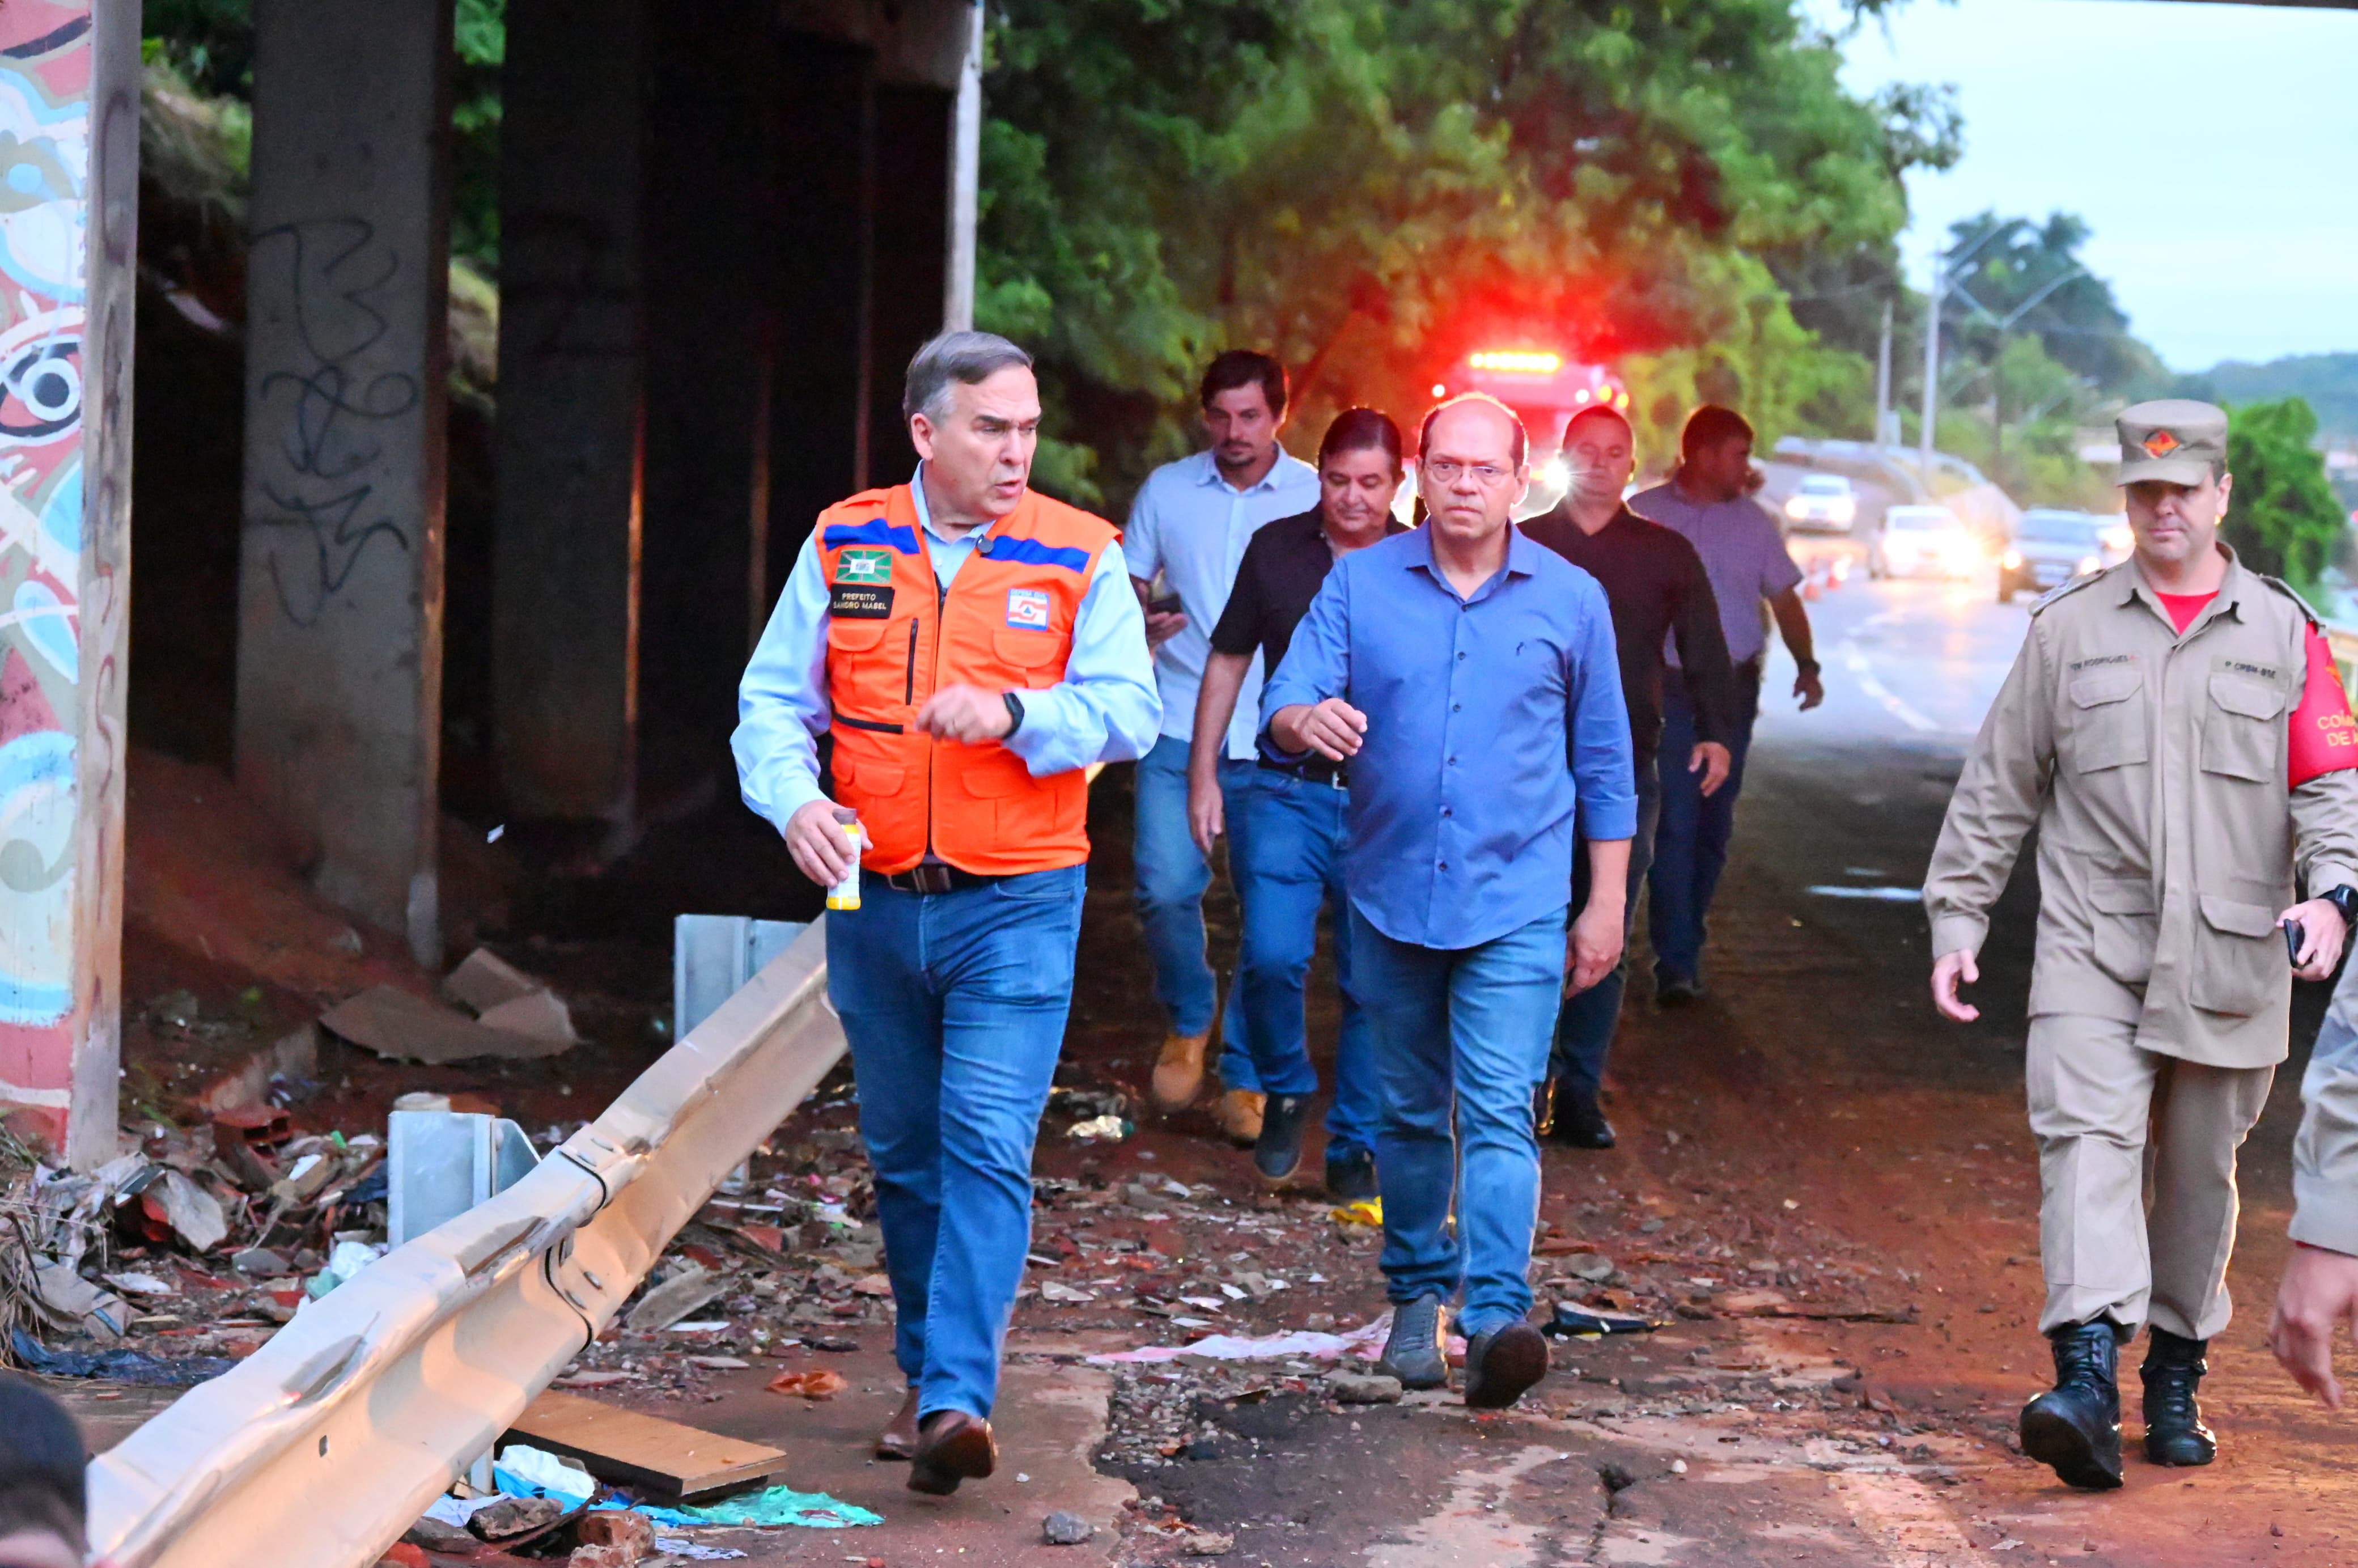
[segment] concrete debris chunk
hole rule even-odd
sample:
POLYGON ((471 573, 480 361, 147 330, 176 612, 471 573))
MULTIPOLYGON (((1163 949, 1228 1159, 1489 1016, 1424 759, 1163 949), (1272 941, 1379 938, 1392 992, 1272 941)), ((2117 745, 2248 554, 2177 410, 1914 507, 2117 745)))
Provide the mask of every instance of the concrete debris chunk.
POLYGON ((1565 1261, 1563 1271, 1570 1276, 1593 1283, 1601 1283, 1610 1278, 1617 1269, 1611 1259, 1596 1253, 1574 1255, 1565 1261))
POLYGON ((1068 1510, 1057 1510, 1047 1515, 1042 1524, 1043 1541, 1051 1545, 1078 1545, 1086 1542, 1095 1534, 1095 1529, 1087 1519, 1068 1510))
POLYGON ((1379 1374, 1359 1374, 1339 1371, 1327 1376, 1327 1385, 1338 1402, 1346 1404, 1371 1404, 1397 1402, 1402 1397, 1403 1386, 1396 1378, 1379 1374))
POLYGON ((1194 1531, 1181 1537, 1180 1547, 1183 1553, 1189 1556, 1218 1556, 1226 1554, 1234 1550, 1235 1541, 1232 1534, 1206 1531, 1194 1531))
POLYGON ((484 948, 478 947, 445 979, 442 989, 445 997, 473 1011, 483 1025, 567 1046, 579 1043, 567 1006, 546 984, 525 974, 484 948))
POLYGON ((533 1533, 556 1524, 568 1511, 563 1502, 553 1498, 522 1498, 503 1497, 471 1514, 467 1528, 483 1541, 496 1542, 533 1533))
POLYGON ((680 1322, 718 1297, 726 1286, 724 1279, 693 1261, 685 1263, 664 1281, 649 1289, 625 1319, 627 1330, 635 1334, 655 1334, 680 1322))
POLYGON ((460 1553, 471 1552, 476 1546, 476 1539, 468 1529, 430 1517, 420 1518, 402 1537, 403 1541, 432 1552, 460 1553))
POLYGON ((388 985, 379 985, 349 999, 321 1017, 320 1023, 336 1035, 389 1059, 412 1060, 431 1065, 486 1058, 525 1060, 555 1055, 569 1048, 572 1041, 542 1038, 487 1025, 463 1013, 388 985))
POLYGON ((221 1201, 181 1172, 168 1169, 150 1189, 159 1191, 167 1222, 191 1251, 202 1254, 228 1237, 228 1224, 221 1201))
POLYGON ((631 1568, 657 1552, 654 1522, 643 1515, 624 1509, 589 1512, 578 1524, 579 1544, 571 1560, 572 1568, 631 1568), (583 1562, 584 1552, 595 1554, 586 1565, 583 1562))

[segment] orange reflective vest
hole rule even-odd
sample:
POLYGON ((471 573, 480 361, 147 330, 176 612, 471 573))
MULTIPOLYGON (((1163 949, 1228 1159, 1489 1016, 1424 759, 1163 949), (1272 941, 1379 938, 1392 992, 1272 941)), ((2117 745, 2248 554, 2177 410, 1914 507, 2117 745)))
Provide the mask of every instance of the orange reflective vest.
POLYGON ((906 871, 931 851, 950 865, 977 874, 1008 875, 1073 866, 1087 860, 1086 774, 1078 770, 1034 779, 1021 758, 997 741, 970 745, 936 740, 914 729, 914 715, 937 687, 964 683, 992 692, 1044 688, 1063 680, 1079 606, 1114 528, 1099 518, 1028 491, 1013 512, 990 526, 944 593, 937 584, 909 485, 860 492, 823 513, 817 522, 818 558, 829 589, 827 667, 836 799, 857 811, 872 842, 862 863, 881 872, 906 871))

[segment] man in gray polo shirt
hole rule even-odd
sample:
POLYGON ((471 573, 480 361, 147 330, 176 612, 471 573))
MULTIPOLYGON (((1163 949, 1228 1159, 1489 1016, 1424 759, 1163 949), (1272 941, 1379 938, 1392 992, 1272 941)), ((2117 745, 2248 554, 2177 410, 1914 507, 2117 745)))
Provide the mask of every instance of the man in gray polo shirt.
MULTIPOLYGON (((1798 590, 1803 575, 1790 557, 1776 520, 1750 496, 1752 428, 1740 414, 1709 404, 1695 409, 1682 430, 1681 465, 1671 481, 1634 496, 1628 504, 1637 514, 1684 535, 1700 554, 1715 597, 1736 684, 1736 723, 1728 738, 1731 763, 1724 785, 1705 796, 1700 773, 1664 768, 1654 856, 1648 881, 1650 933, 1656 957, 1657 998, 1664 1005, 1688 1002, 1701 994, 1700 964, 1708 910, 1725 860, 1758 704, 1766 639, 1759 606, 1766 601, 1799 668, 1792 693, 1805 710, 1824 700, 1809 624, 1798 590)), ((1686 757, 1700 738, 1694 712, 1682 682, 1665 684, 1660 755, 1686 757)))

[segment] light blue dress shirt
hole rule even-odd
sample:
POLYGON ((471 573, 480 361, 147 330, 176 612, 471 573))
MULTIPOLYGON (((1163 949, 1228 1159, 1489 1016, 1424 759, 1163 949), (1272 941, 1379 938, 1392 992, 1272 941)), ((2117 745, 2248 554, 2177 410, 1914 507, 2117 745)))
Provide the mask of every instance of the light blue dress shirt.
MULTIPOLYGON (((1064 680, 1050 687, 1022 693, 1024 720, 1002 743, 1023 759, 1032 776, 1044 777, 1097 762, 1134 760, 1153 745, 1161 715, 1139 608, 1119 542, 1102 551, 1078 609, 1064 680)), ((730 741, 746 804, 782 830, 795 810, 824 796, 819 787, 816 737, 830 726, 825 670, 827 594, 815 531, 806 541, 741 682, 740 721, 730 741)), ((922 466, 911 485, 933 569, 945 593, 985 531, 976 529, 955 540, 936 533, 925 503, 922 466)))
MULTIPOLYGON (((1225 608, 1248 543, 1261 525, 1313 509, 1321 500, 1316 469, 1282 450, 1263 479, 1240 492, 1223 480, 1209 450, 1153 470, 1134 502, 1123 540, 1131 574, 1145 581, 1160 573, 1182 601, 1188 624, 1155 651, 1155 675, 1163 703, 1162 734, 1184 739, 1191 738, 1200 682, 1210 650, 1209 638, 1225 608)), ((1264 675, 1262 656, 1256 651, 1238 695, 1227 741, 1228 757, 1241 760, 1256 754, 1254 712, 1264 675)))
POLYGON ((1461 598, 1433 561, 1429 530, 1422 527, 1341 557, 1329 573, 1261 698, 1261 726, 1282 708, 1339 697, 1368 716, 1361 751, 1349 763, 1349 840, 1344 875, 1351 903, 1377 930, 1401 943, 1458 950, 1493 940, 1567 904, 1576 805, 1586 812, 1592 839, 1630 838, 1637 824, 1632 747, 1610 614, 1603 589, 1593 577, 1511 527, 1507 565, 1469 598, 1461 598))

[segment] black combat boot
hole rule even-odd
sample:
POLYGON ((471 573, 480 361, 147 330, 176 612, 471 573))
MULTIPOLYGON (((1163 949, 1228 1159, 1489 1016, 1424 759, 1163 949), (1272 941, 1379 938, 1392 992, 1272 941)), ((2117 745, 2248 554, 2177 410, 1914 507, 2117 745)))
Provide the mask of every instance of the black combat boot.
POLYGON ((2050 1334, 2056 1370, 2056 1388, 2028 1401, 2020 1416, 2019 1433, 2024 1454, 2050 1466, 2068 1485, 2091 1489, 2109 1489, 2122 1486, 2116 1333, 2109 1319, 2063 1326, 2050 1334))
POLYGON ((2147 1456, 2153 1464, 2174 1466, 2205 1465, 2212 1462, 2216 1453, 2216 1435, 2202 1422, 2195 1391, 2206 1369, 2206 1341, 2186 1338, 2157 1326, 2150 1328, 2148 1352, 2141 1369, 2147 1456))

